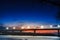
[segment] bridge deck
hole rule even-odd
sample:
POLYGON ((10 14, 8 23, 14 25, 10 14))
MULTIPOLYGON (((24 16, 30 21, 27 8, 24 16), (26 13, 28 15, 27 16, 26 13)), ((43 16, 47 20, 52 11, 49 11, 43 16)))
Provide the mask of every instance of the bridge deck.
POLYGON ((41 36, 39 35, 48 36, 60 36, 60 28, 56 29, 58 28, 53 28, 55 29, 26 29, 14 30, 0 30, 0 35, 38 35, 41 36))

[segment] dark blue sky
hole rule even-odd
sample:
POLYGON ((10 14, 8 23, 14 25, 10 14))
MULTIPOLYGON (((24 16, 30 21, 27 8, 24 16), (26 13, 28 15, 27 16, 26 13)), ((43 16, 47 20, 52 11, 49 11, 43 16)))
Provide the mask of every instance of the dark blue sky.
POLYGON ((50 4, 45 3, 43 4, 36 0, 35 1, 29 0, 19 0, 21 1, 17 0, 13 0, 15 1, 11 0, 10 1, 8 0, 4 0, 6 1, 2 1, 1 4, 3 6, 0 7, 1 9, 0 8, 1 12, 1 20, 0 21, 4 23, 17 22, 15 21, 22 22, 33 22, 44 23, 55 24, 56 22, 55 17, 56 12, 57 14, 58 9, 59 8, 50 4))

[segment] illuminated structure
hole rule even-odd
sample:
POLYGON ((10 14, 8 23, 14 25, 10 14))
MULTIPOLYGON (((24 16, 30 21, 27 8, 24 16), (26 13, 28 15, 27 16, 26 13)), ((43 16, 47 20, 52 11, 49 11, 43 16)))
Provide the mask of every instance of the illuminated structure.
POLYGON ((26 34, 27 35, 42 35, 40 34, 45 35, 56 35, 54 34, 58 35, 59 34, 60 35, 59 31, 60 33, 60 29, 58 28, 59 26, 60 28, 60 25, 58 25, 58 27, 55 27, 57 25, 48 25, 50 26, 44 25, 36 25, 38 26, 32 25, 33 26, 29 25, 25 25, 18 27, 19 26, 14 27, 16 26, 8 27, 5 28, 7 29, 3 31, 5 32, 1 31, 1 32, 9 34, 9 33, 12 34, 22 35, 26 34), (21 33, 22 34, 20 34, 20 33, 21 33))

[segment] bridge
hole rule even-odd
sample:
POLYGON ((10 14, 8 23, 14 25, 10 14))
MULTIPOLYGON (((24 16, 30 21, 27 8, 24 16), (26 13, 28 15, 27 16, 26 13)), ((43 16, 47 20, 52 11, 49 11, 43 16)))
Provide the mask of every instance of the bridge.
POLYGON ((27 35, 38 36, 60 36, 60 28, 50 28, 48 29, 26 29, 14 30, 0 30, 0 35, 26 35, 29 36, 27 35))

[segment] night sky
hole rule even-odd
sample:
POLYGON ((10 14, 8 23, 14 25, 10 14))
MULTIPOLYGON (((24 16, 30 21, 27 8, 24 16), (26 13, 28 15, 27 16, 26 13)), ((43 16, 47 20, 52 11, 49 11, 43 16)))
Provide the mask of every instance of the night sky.
POLYGON ((41 3, 37 0, 32 1, 34 0, 1 0, 0 10, 1 10, 0 18, 0 22, 6 24, 14 22, 31 22, 36 23, 34 22, 38 23, 49 24, 55 24, 56 23, 55 14, 57 13, 58 9, 59 8, 55 6, 50 4, 45 3, 41 3))

